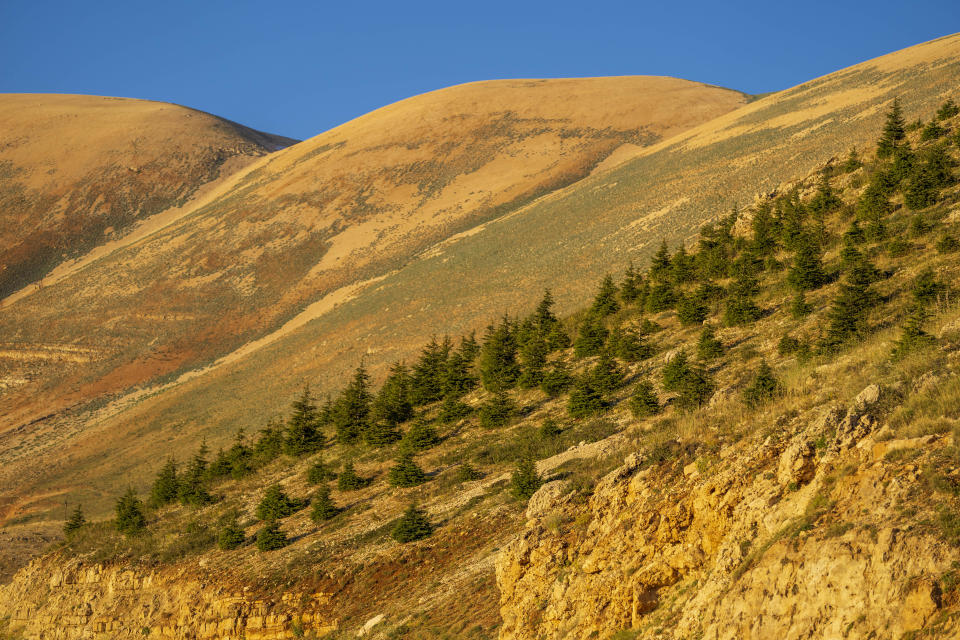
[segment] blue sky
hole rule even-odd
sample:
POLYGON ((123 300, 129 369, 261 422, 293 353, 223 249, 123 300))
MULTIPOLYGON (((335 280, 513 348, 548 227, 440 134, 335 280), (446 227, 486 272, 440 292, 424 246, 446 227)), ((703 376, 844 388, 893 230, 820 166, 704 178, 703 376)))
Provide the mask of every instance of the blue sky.
POLYGON ((257 2, 206 0, 188 2, 0 0, 0 92, 53 92, 124 96, 169 101, 208 111, 266 131, 304 139, 395 100, 453 84, 482 79, 646 74, 675 76, 757 93, 779 90, 885 53, 960 30, 960 2, 953 0, 846 2, 619 2, 593 0, 576 3, 484 0, 476 2, 257 2))

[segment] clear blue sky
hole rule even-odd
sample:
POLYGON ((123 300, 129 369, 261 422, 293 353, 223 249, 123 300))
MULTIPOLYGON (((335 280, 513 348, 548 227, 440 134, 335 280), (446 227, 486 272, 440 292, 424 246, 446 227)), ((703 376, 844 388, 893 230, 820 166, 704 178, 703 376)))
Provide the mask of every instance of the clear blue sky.
POLYGON ((89 0, 0 0, 0 92, 57 92, 123 96, 169 101, 201 109, 271 132, 305 138, 388 103, 423 92, 468 81, 497 78, 647 74, 676 76, 756 93, 778 90, 885 53, 960 30, 960 0, 789 2, 710 2, 585 0, 575 3, 484 0, 432 2, 294 2, 89 0))

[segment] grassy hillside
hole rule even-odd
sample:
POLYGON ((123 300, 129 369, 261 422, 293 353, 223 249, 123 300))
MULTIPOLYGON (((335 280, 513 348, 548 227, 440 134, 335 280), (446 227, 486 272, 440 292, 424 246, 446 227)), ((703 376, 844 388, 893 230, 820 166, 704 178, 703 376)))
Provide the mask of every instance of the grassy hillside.
MULTIPOLYGON (((865 386, 880 387, 867 426, 883 451, 869 462, 910 486, 898 508, 898 527, 940 541, 951 557, 960 555, 957 519, 958 357, 960 318, 955 282, 960 281, 960 109, 951 101, 902 121, 891 111, 881 134, 880 155, 845 153, 750 207, 706 225, 688 245, 663 245, 644 268, 595 281, 593 303, 558 320, 548 298, 530 297, 519 317, 493 318, 480 341, 428 342, 407 370, 395 367, 384 386, 370 385, 363 366, 320 407, 303 394, 281 421, 239 434, 226 451, 196 453, 174 474, 157 476, 142 522, 123 535, 110 520, 82 525, 56 552, 97 562, 180 567, 221 584, 256 584, 263 598, 281 588, 332 594, 319 608, 324 625, 337 618, 335 637, 348 637, 372 615, 384 613, 383 637, 494 637, 499 623, 491 557, 532 517, 525 501, 547 480, 564 480, 565 512, 536 526, 537 535, 561 539, 572 549, 597 547, 589 528, 595 484, 628 454, 636 453, 667 495, 687 477, 711 477, 753 441, 785 439, 824 406, 850 405, 865 386), (422 508, 433 532, 419 541, 397 542, 397 522, 411 503, 422 508), (291 499, 286 512, 269 515, 267 496, 276 485, 291 499), (272 522, 286 537, 271 550, 259 549, 272 522), (231 528, 236 542, 215 546, 231 528)), ((826 494, 814 496, 803 515, 755 552, 744 542, 738 578, 751 570, 778 541, 806 534, 831 538, 879 524, 859 520, 840 531, 837 518, 864 520, 868 489, 840 491, 857 466, 836 466, 826 494)), ((621 637, 662 632, 678 622, 680 604, 697 593, 695 582, 679 591, 621 637)), ((956 572, 943 575, 942 616, 929 619, 932 638, 956 616, 956 572)), ((837 432, 811 444, 827 465, 837 432)), ((541 628, 533 613, 510 631, 541 628)), ((622 622, 611 613, 599 626, 613 632, 622 622)), ((759 466, 751 473, 776 477, 775 467, 759 466)))

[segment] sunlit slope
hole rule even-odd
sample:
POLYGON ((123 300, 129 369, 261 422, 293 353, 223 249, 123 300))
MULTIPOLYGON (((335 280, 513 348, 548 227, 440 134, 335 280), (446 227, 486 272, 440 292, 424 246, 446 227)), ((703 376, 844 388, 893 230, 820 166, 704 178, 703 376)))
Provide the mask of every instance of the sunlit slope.
POLYGON ((140 100, 87 96, 38 94, 2 94, 0 102, 0 298, 43 277, 54 266, 118 235, 133 222, 184 202, 200 186, 293 140, 257 132, 202 112, 170 104, 140 100))
POLYGON ((278 328, 302 308, 343 287, 398 269, 435 243, 509 211, 539 195, 579 179, 618 146, 648 144, 733 109, 747 100, 738 92, 670 78, 626 77, 602 79, 486 82, 455 87, 402 101, 265 158, 229 190, 166 228, 8 306, 0 322, 0 335, 17 336, 4 350, 3 430, 68 407, 200 366, 278 328))

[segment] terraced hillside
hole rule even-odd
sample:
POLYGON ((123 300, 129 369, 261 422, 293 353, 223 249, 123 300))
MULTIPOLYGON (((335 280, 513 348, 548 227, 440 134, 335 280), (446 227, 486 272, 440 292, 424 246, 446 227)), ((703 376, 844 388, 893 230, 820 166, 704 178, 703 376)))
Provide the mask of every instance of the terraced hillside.
MULTIPOLYGON (((487 82, 456 87, 402 101, 270 156, 188 206, 175 222, 115 250, 5 307, 0 332, 6 339, 2 352, 4 460, 13 464, 4 475, 4 519, 23 517, 38 506, 22 500, 33 483, 22 462, 58 458, 74 445, 91 454, 88 443, 73 440, 78 433, 89 435, 90 415, 72 413, 149 383, 164 382, 253 343, 281 327, 303 310, 315 315, 364 281, 394 272, 440 242, 514 210, 542 194, 584 177, 616 149, 650 144, 733 109, 747 100, 741 93, 670 78, 627 77, 603 79, 487 82)), ((138 439, 141 426, 125 434, 138 439)))
POLYGON ((0 94, 0 209, 0 300, 24 286, 41 284, 44 276, 64 260, 76 258, 106 241, 122 235, 133 223, 185 202, 197 189, 294 140, 262 133, 211 115, 175 105, 139 100, 74 95, 0 94))

